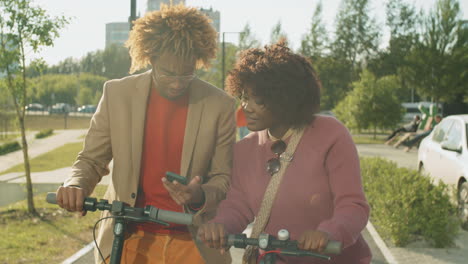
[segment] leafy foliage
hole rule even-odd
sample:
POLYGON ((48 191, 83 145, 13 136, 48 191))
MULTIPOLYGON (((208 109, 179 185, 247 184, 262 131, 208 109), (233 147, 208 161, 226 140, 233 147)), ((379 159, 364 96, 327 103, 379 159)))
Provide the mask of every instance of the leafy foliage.
POLYGON ((349 128, 366 129, 372 128, 375 136, 377 128, 385 129, 394 127, 401 120, 403 113, 401 103, 395 95, 395 92, 398 88, 398 79, 394 76, 388 76, 378 79, 370 72, 366 70, 361 74, 361 80, 352 84, 353 90, 347 95, 345 99, 338 104, 334 111, 338 118, 344 122, 349 128))
POLYGON ((327 35, 327 31, 322 19, 322 2, 320 1, 317 5, 313 14, 312 19, 311 26, 309 32, 302 38, 300 50, 299 52, 305 56, 313 59, 314 60, 318 58, 323 57, 327 48, 328 48, 329 40, 327 35))
POLYGON ((459 224, 456 214, 456 207, 450 203, 450 198, 447 191, 447 186, 442 183, 434 185, 429 178, 415 171, 404 168, 398 168, 396 164, 381 158, 362 158, 361 165, 364 189, 371 206, 371 215, 372 221, 378 228, 380 233, 384 238, 389 239, 397 246, 402 247, 414 241, 422 239, 431 245, 439 248, 453 245, 459 229, 459 224))
POLYGON ((447 102, 454 101, 458 95, 468 94, 468 90, 466 68, 468 64, 468 58, 466 54, 468 42, 464 35, 467 30, 462 28, 462 22, 460 19, 460 10, 458 1, 454 0, 438 0, 435 9, 427 15, 423 21, 423 32, 421 36, 421 41, 417 43, 408 58, 411 65, 409 72, 411 82, 416 88, 420 95, 432 98, 436 102, 447 102))
POLYGON ((15 142, 11 142, 0 145, 0 155, 8 154, 8 153, 21 149, 21 148, 20 144, 16 141, 15 142))
POLYGON ((53 133, 53 129, 45 129, 47 130, 43 130, 39 132, 35 135, 35 138, 38 139, 44 138, 52 135, 53 133))
POLYGON ((53 18, 48 15, 44 9, 34 6, 29 0, 4 0, 0 2, 0 35, 0 72, 4 72, 6 76, 7 84, 17 116, 17 118, 21 132, 21 142, 24 159, 24 166, 26 177, 26 185, 28 200, 28 211, 32 214, 36 214, 33 199, 33 193, 29 161, 27 140, 26 139, 24 119, 25 115, 25 107, 29 98, 28 93, 28 84, 26 74, 26 59, 30 52, 38 52, 41 47, 53 45, 53 40, 59 36, 59 30, 69 22, 65 17, 57 17, 53 18))

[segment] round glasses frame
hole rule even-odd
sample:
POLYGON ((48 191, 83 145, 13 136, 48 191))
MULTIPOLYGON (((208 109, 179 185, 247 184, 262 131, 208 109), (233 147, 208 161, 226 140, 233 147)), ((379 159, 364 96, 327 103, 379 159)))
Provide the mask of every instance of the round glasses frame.
POLYGON ((153 76, 154 80, 165 84, 170 83, 177 81, 179 81, 183 83, 190 83, 196 76, 195 74, 187 75, 160 75, 156 69, 154 67, 153 69, 154 73, 153 76))

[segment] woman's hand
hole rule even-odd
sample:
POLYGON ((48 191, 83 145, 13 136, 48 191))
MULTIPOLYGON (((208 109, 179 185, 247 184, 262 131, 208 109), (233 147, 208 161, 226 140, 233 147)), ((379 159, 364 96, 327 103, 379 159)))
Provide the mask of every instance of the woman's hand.
POLYGON ((196 176, 190 181, 188 185, 181 184, 176 181, 170 182, 166 178, 162 178, 163 185, 169 193, 172 198, 177 204, 182 205, 197 204, 204 203, 204 194, 200 184, 201 180, 200 176, 196 176))
POLYGON ((227 241, 226 239, 227 233, 226 235, 224 224, 216 223, 209 223, 201 225, 199 228, 197 236, 199 240, 201 240, 206 246, 211 248, 220 249, 221 255, 230 248, 225 246, 227 241))
POLYGON ((329 239, 329 235, 328 233, 316 230, 308 230, 303 233, 298 240, 298 248, 304 250, 312 251, 321 253, 326 247, 328 243, 329 239))

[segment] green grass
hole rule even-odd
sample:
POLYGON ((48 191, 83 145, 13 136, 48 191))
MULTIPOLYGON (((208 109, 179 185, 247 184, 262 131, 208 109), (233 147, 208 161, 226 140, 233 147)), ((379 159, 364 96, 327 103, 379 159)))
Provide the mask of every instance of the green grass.
MULTIPOLYGON (((87 244, 92 241, 92 229, 101 214, 98 212, 89 212, 84 218, 78 213, 70 213, 60 208, 56 205, 49 204, 45 202, 45 194, 35 196, 35 206, 39 214, 38 218, 27 214, 27 205, 26 201, 21 201, 5 207, 0 207, 0 246, 1 250, 0 259, 0 263, 16 264, 23 263, 59 263, 72 255, 77 251, 87 244)), ((99 198, 102 198, 107 186, 97 186, 94 192, 91 196, 99 198)))
POLYGON ((16 139, 22 135, 19 132, 15 133, 4 134, 0 132, 0 145, 4 143, 10 142, 15 140, 16 139))
MULTIPOLYGON (((66 144, 58 148, 30 160, 31 168, 31 172, 38 172, 49 171, 66 167, 72 166, 75 160, 77 155, 82 149, 83 143, 79 142, 77 143, 72 143, 66 144)), ((24 171, 24 164, 19 164, 5 171, 0 172, 0 176, 2 174, 14 172, 20 172, 24 171)))
POLYGON ((353 141, 354 139, 355 144, 384 144, 385 142, 386 135, 377 135, 375 139, 374 140, 374 136, 371 134, 360 134, 358 135, 352 135, 353 141))
MULTIPOLYGON (((25 119, 25 125, 27 130, 40 131, 46 129, 60 130, 65 128, 65 120, 63 115, 27 115, 25 119)), ((85 129, 89 128, 90 121, 92 116, 68 116, 66 120, 66 125, 67 129, 85 129)))

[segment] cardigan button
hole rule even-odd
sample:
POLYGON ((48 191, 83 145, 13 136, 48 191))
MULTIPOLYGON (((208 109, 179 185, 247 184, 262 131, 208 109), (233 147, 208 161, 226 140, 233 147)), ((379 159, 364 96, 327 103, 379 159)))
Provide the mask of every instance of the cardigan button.
POLYGON ((132 199, 135 199, 136 195, 135 193, 132 193, 131 196, 132 199))

